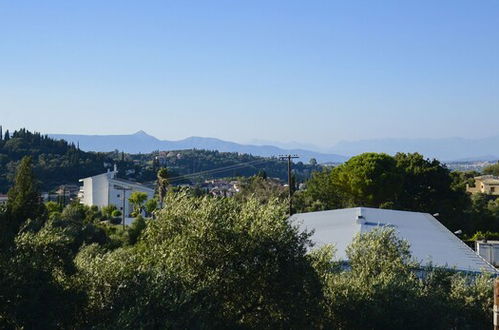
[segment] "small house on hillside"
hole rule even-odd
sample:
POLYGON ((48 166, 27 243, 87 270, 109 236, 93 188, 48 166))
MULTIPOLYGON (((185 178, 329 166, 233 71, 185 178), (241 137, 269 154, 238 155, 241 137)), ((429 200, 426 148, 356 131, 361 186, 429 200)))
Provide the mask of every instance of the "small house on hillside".
POLYGON ((482 176, 478 176, 474 178, 475 182, 474 187, 467 185, 466 190, 472 194, 481 193, 499 196, 499 177, 491 175, 486 175, 482 176))
POLYGON ((100 207, 114 205, 121 211, 123 212, 123 202, 125 206, 125 215, 129 215, 133 210, 133 206, 129 203, 128 198, 132 192, 143 192, 147 194, 149 199, 154 198, 154 189, 139 183, 116 178, 117 170, 116 165, 113 171, 81 179, 79 181, 83 183, 78 194, 81 203, 90 206, 94 205, 100 207))
POLYGON ((357 233, 365 233, 377 227, 388 227, 393 228, 399 238, 407 240, 410 245, 412 257, 423 266, 431 262, 435 266, 469 272, 489 272, 495 274, 499 273, 494 267, 476 253, 431 215, 426 213, 381 209, 358 207, 360 208, 352 208, 296 214, 292 216, 291 221, 299 226, 301 230, 314 230, 311 240, 319 246, 332 243, 337 248, 336 257, 343 261, 347 261, 346 249, 357 233))

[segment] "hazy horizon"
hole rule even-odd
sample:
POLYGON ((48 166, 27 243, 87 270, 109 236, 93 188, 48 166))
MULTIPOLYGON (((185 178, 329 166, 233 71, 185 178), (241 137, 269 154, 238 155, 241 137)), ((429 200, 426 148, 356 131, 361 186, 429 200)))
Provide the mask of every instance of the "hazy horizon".
POLYGON ((93 133, 55 132, 47 132, 31 128, 32 127, 20 127, 14 128, 5 126, 1 124, 3 132, 7 130, 10 132, 24 128, 33 132, 38 132, 44 135, 54 136, 63 135, 103 136, 127 136, 137 134, 142 132, 161 141, 179 141, 190 138, 211 138, 229 142, 233 142, 246 145, 272 145, 280 147, 285 147, 289 149, 303 149, 312 150, 320 152, 330 152, 333 146, 342 143, 373 141, 408 140, 445 140, 450 139, 479 140, 493 138, 499 136, 499 133, 486 136, 477 137, 455 136, 433 137, 422 136, 418 137, 398 137, 390 136, 375 138, 349 139, 341 139, 328 144, 317 144, 298 141, 284 141, 260 139, 256 138, 245 140, 241 140, 225 139, 215 136, 191 135, 178 138, 160 137, 153 134, 144 129, 140 129, 137 131, 108 133, 104 132, 93 133))

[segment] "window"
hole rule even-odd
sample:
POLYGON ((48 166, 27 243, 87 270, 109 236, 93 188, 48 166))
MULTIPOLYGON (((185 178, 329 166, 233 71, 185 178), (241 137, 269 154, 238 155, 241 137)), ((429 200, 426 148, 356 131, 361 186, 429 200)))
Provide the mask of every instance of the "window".
POLYGON ((490 190, 492 193, 495 192, 495 187, 491 187, 490 190))
POLYGON ((117 198, 120 198, 120 194, 117 194, 117 198))

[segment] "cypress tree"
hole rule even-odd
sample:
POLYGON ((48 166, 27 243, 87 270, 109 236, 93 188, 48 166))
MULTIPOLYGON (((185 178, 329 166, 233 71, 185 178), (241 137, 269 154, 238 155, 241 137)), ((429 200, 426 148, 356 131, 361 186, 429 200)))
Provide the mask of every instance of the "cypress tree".
POLYGON ((46 209, 39 192, 37 182, 32 167, 32 161, 30 156, 24 156, 17 168, 14 184, 8 192, 7 211, 7 218, 1 226, 5 231, 11 235, 15 235, 29 218, 39 225, 46 219, 46 209))

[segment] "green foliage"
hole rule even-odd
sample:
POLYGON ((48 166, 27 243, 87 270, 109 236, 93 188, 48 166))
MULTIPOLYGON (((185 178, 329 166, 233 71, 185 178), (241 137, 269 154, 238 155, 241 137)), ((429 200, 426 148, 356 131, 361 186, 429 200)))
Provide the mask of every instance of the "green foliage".
POLYGON ((499 163, 498 163, 487 166, 482 170, 483 174, 490 175, 499 176, 499 163))
POLYGON ((128 229, 127 231, 128 233, 128 243, 132 245, 134 245, 138 240, 140 236, 147 226, 145 219, 141 216, 139 215, 132 223, 128 229))
MULTIPOLYGON (((163 166, 167 167, 168 179, 170 184, 185 183, 190 182, 194 184, 208 179, 212 179, 228 177, 250 177, 255 175, 262 170, 271 178, 278 178, 281 180, 287 180, 287 163, 279 160, 278 158, 268 158, 232 152, 223 152, 207 150, 191 149, 193 150, 179 150, 164 152, 156 152, 151 154, 127 155, 134 163, 129 162, 124 166, 130 166, 134 164, 132 169, 145 171, 144 169, 150 170, 154 169, 154 162, 151 160, 158 156, 162 161, 163 166), (217 172, 207 173, 192 176, 193 173, 215 170, 217 168, 217 172), (188 174, 190 178, 182 178, 188 174), (246 166, 241 166, 241 164, 246 164, 246 166)), ((321 166, 317 164, 314 165, 298 162, 293 165, 293 172, 296 176, 297 182, 302 182, 310 176, 312 171, 320 170, 321 166)), ((155 171, 153 176, 157 181, 157 172, 155 171)), ((134 173, 129 176, 133 177, 134 173)))
POLYGON ((9 139, 0 144, 0 192, 6 192, 12 183, 15 175, 15 169, 23 157, 28 156, 32 158, 33 167, 34 172, 40 181, 40 187, 47 191, 53 189, 61 184, 76 183, 80 178, 104 172, 103 162, 112 162, 108 156, 101 153, 96 153, 84 152, 78 149, 74 144, 70 144, 63 140, 55 140, 39 133, 32 133, 23 128, 14 132, 9 139))
POLYGON ((469 180, 471 174, 453 174, 437 160, 430 160, 417 153, 411 154, 399 153, 393 157, 385 154, 366 153, 352 158, 347 162, 337 167, 313 173, 311 178, 306 182, 306 189, 295 195, 295 204, 300 212, 349 207, 366 206, 414 211, 440 214, 439 220, 452 230, 461 229, 471 233, 478 227, 476 213, 471 212, 472 203, 465 191, 466 183, 461 180, 469 180))
POLYGON ((21 233, 15 238, 15 248, 10 254, 0 253, 0 311, 0 327, 5 329, 14 328, 40 329, 59 328, 69 328, 77 323, 78 308, 83 302, 84 294, 72 285, 71 275, 75 271, 72 261, 72 240, 63 229, 46 224, 38 233, 29 232, 21 233))
POLYGON ((169 185, 169 181, 168 180, 169 174, 166 168, 162 168, 158 170, 157 175, 157 190, 159 198, 160 204, 160 208, 163 208, 163 203, 165 196, 166 198, 167 189, 169 185))
POLYGON ((131 193, 129 198, 128 199, 128 200, 133 206, 134 211, 133 211, 135 215, 139 215, 142 209, 144 204, 146 201, 148 197, 147 193, 143 192, 136 191, 131 193))
POLYGON ((145 210, 148 215, 151 215, 158 207, 158 203, 156 199, 153 198, 148 200, 147 201, 145 204, 145 210))
POLYGON ((120 217, 122 216, 122 212, 119 210, 113 210, 111 216, 114 218, 120 217))
POLYGON ((24 157, 18 167, 16 173, 14 184, 8 193, 8 200, 4 219, 0 223, 0 234, 2 238, 0 241, 0 247, 9 245, 13 238, 20 229, 32 229, 39 228, 47 218, 47 212, 37 188, 37 184, 36 179, 32 170, 32 163, 30 157, 24 157))
POLYGON ((111 219, 115 216, 113 214, 115 210, 116 211, 117 211, 117 207, 116 206, 111 204, 112 205, 104 206, 103 205, 101 212, 102 212, 102 216, 106 219, 111 219))
POLYGON ((229 198, 196 198, 184 193, 170 193, 166 198, 167 208, 161 210, 156 220, 145 220, 140 217, 125 231, 122 227, 88 221, 96 210, 69 204, 56 219, 47 221, 41 229, 17 234, 11 251, 0 250, 0 301, 0 322, 0 328, 67 328, 112 329, 176 328, 267 329, 271 328, 404 329, 481 329, 489 326, 492 307, 492 279, 486 275, 473 277, 429 266, 420 272, 414 270, 419 266, 413 262, 407 242, 399 240, 392 229, 380 229, 359 235, 347 249, 348 267, 334 260, 334 247, 327 246, 311 251, 310 234, 301 232, 287 220, 287 205, 272 197, 265 203, 251 197, 241 200, 229 198))
POLYGON ((381 203, 393 201, 397 199, 397 195, 401 188, 402 178, 402 174, 396 165, 396 161, 391 156, 384 154, 367 153, 353 157, 350 160, 336 168, 337 174, 337 185, 344 195, 345 202, 350 206, 358 205, 378 207, 381 203))
POLYGON ((332 267, 324 267, 326 271, 318 269, 323 274, 324 290, 327 327, 342 329, 359 329, 364 328, 377 329, 484 329, 490 326, 490 319, 493 295, 493 279, 487 275, 469 276, 443 269, 434 268, 430 265, 422 269, 417 277, 415 270, 416 265, 411 259, 408 243, 396 237, 392 229, 380 229, 357 236, 347 250, 347 254, 350 261, 350 268, 339 271, 331 271, 332 267))
POLYGON ((264 205, 254 198, 240 203, 233 199, 195 198, 183 196, 169 196, 167 203, 169 207, 162 210, 157 221, 151 222, 144 234, 143 245, 149 263, 161 268, 167 267, 180 278, 182 285, 187 288, 192 288, 192 295, 215 319, 209 321, 227 327, 260 327, 285 326, 300 327, 309 326, 317 321, 312 317, 320 294, 319 287, 305 254, 308 243, 308 234, 300 234, 286 221, 286 206, 273 199, 264 205))
POLYGON ((338 185, 337 175, 338 171, 332 168, 326 168, 319 172, 313 172, 311 178, 306 183, 306 191, 299 191, 294 198, 296 207, 302 212, 306 212, 323 210, 334 209, 342 207, 343 201, 340 189, 338 185))
POLYGON ((139 328, 259 328, 282 327, 300 328, 317 326, 320 319, 320 284, 306 254, 308 234, 300 234, 286 221, 286 207, 273 199, 265 206, 255 200, 239 203, 232 199, 195 198, 184 195, 168 195, 167 200, 169 207, 162 210, 157 220, 150 222, 140 239, 135 246, 107 252, 95 246, 90 246, 81 251, 76 260, 79 271, 79 281, 89 296, 88 304, 84 308, 88 326, 139 328))
POLYGON ((61 204, 51 201, 48 202, 44 204, 47 210, 49 216, 50 216, 54 213, 58 213, 62 212, 63 209, 61 204))
POLYGON ((240 178, 240 192, 235 195, 236 199, 241 200, 245 200, 254 198, 258 199, 261 203, 265 203, 273 199, 278 199, 285 200, 288 196, 288 192, 287 188, 283 187, 278 181, 257 175, 249 178, 240 178))
POLYGON ((473 234, 474 235, 470 237, 468 241, 475 242, 473 241, 488 240, 499 240, 499 232, 483 231, 477 231, 477 232, 473 234))
MULTIPOLYGON (((235 177, 240 176, 249 177, 263 171, 271 178, 287 179, 287 164, 276 158, 265 158, 244 154, 203 150, 182 150, 132 155, 117 151, 105 153, 83 152, 75 145, 62 140, 55 140, 39 133, 33 133, 21 128, 12 134, 11 138, 0 141, 0 193, 7 191, 13 182, 16 168, 23 156, 32 156, 34 171, 40 181, 40 187, 45 191, 50 191, 63 184, 74 184, 81 178, 95 175, 103 172, 113 164, 118 164, 118 177, 139 182, 152 182, 157 180, 158 186, 158 196, 164 197, 166 188, 169 184, 188 183, 197 183, 212 178, 235 177), (158 169, 158 159, 160 159, 165 168, 158 169), (198 171, 206 173, 193 176, 198 171)), ((320 170, 321 166, 314 162, 308 165, 298 161, 293 167, 293 172, 296 178, 296 182, 302 182, 310 176, 312 171, 320 170)))

